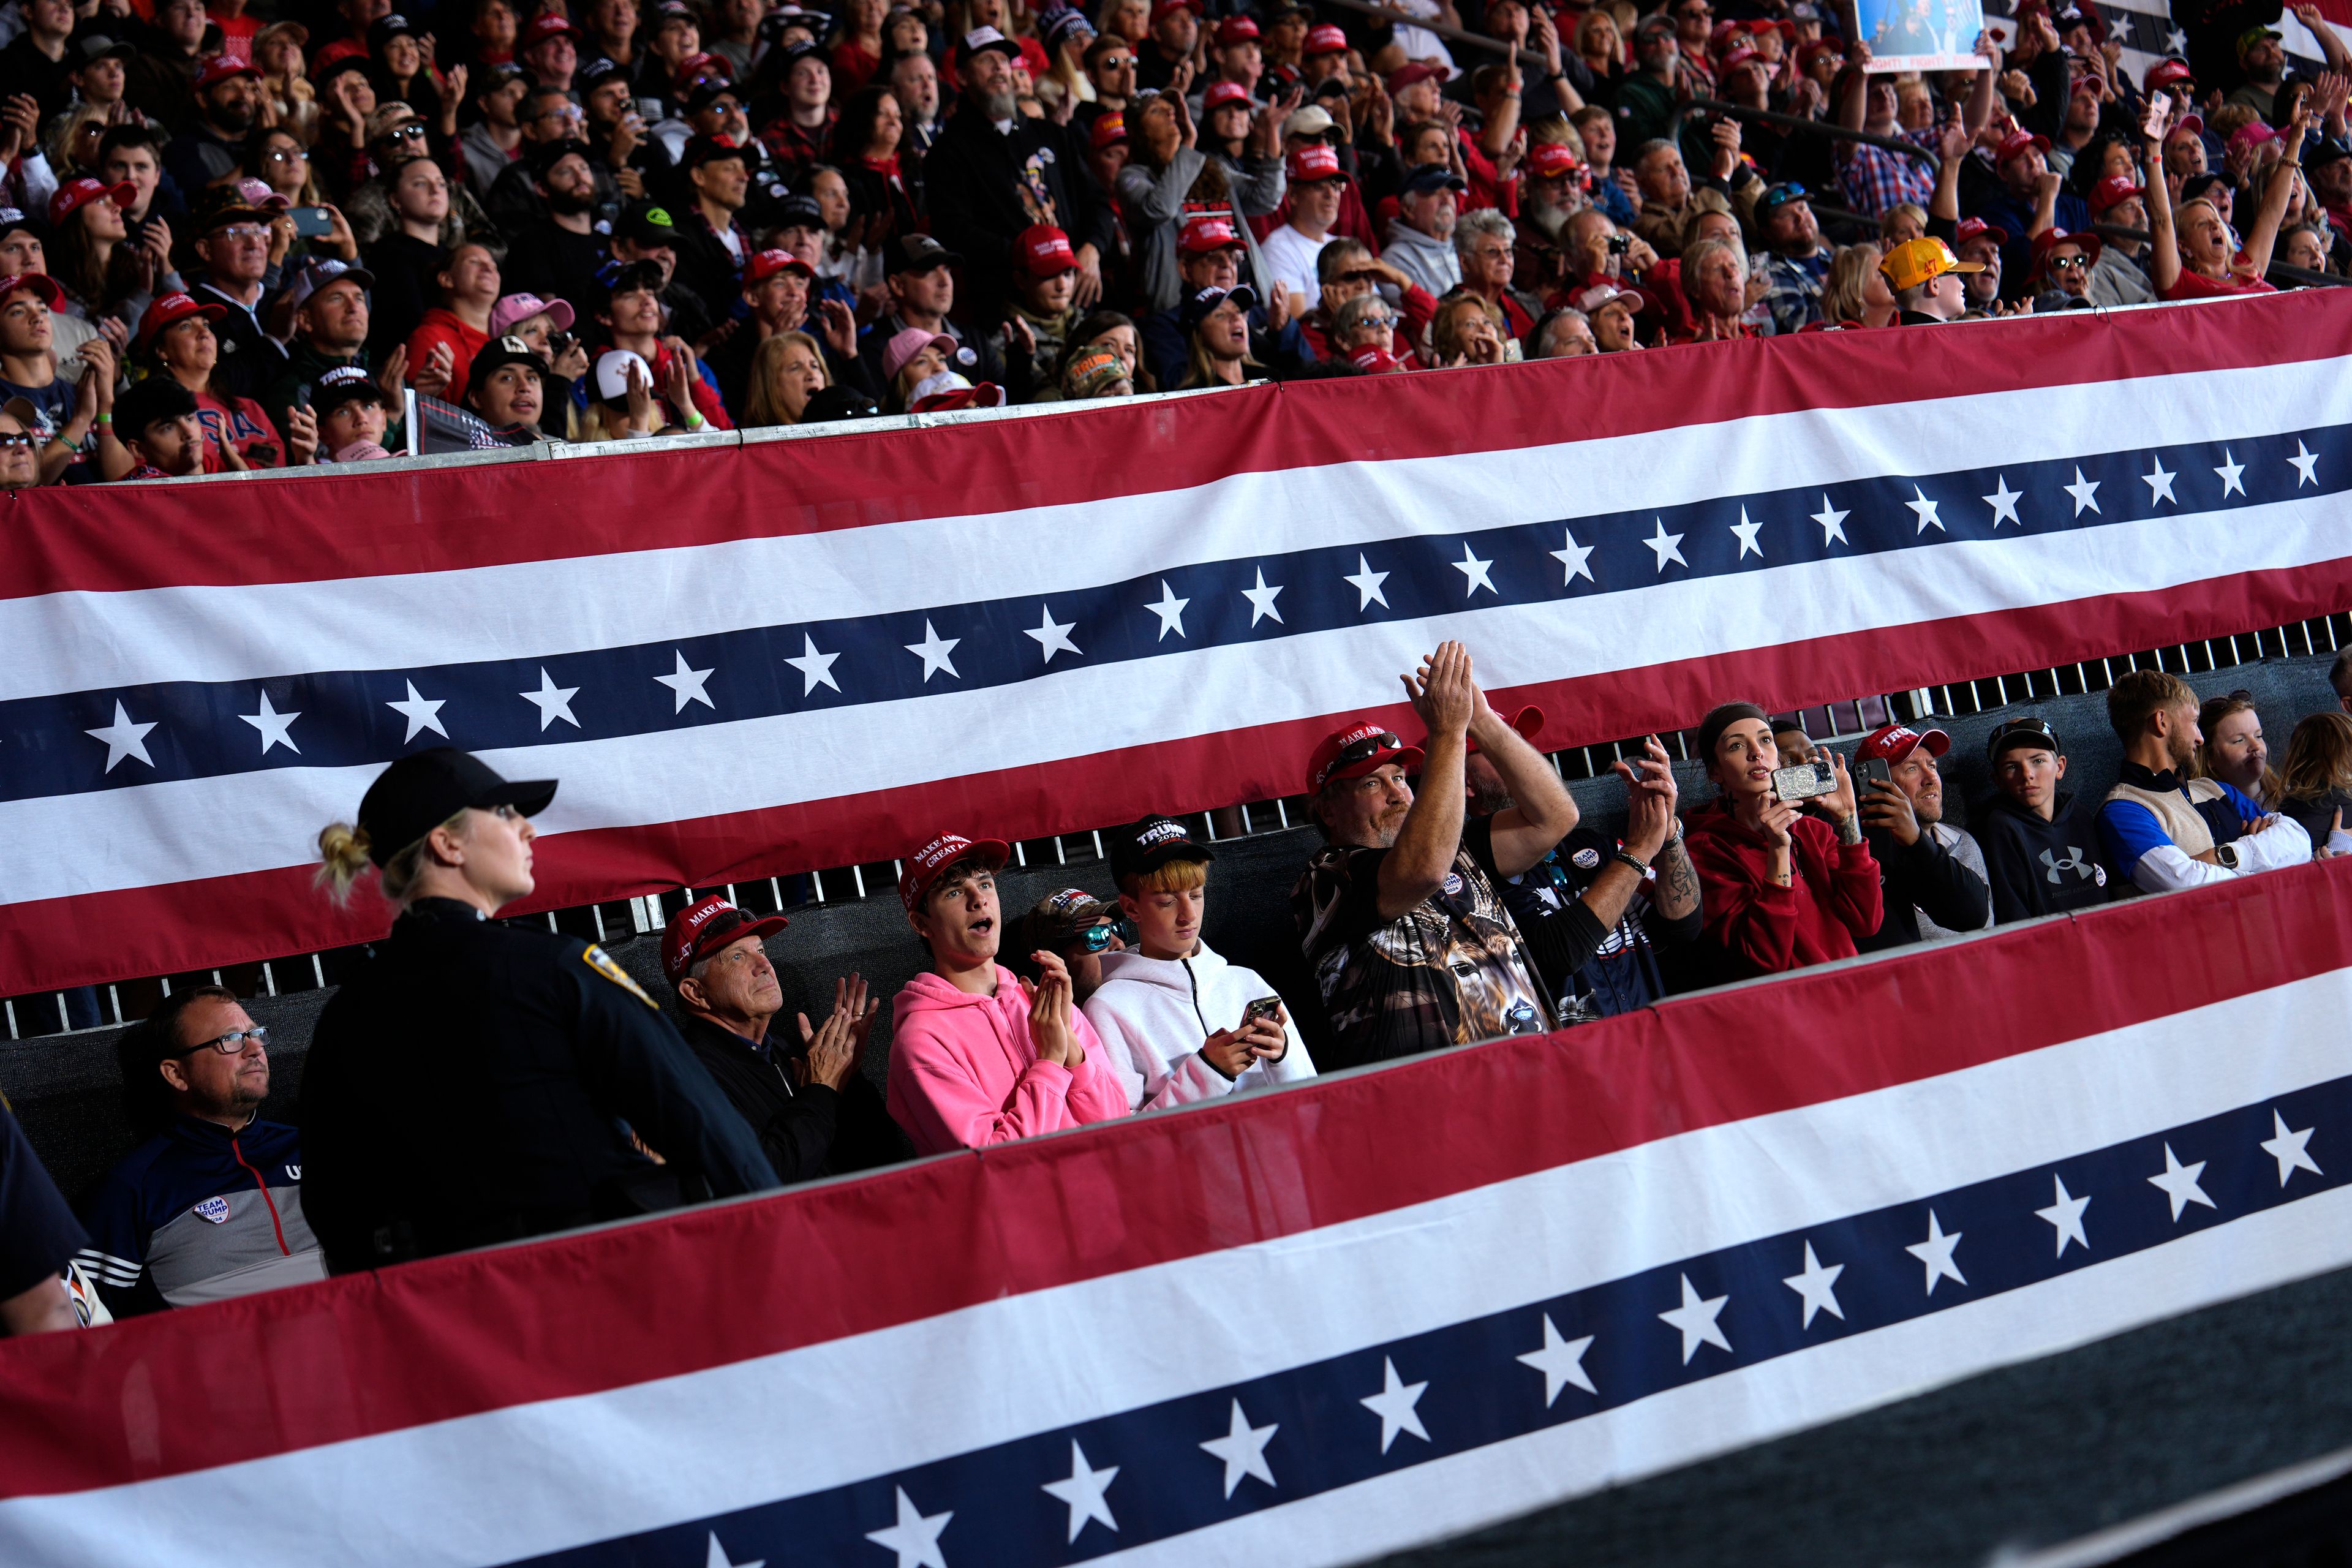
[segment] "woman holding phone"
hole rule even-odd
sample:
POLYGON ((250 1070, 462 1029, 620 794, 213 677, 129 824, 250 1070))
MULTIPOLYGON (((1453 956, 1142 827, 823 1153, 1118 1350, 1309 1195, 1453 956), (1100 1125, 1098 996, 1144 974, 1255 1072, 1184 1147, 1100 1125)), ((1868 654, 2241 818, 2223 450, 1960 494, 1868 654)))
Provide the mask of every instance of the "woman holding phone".
POLYGON ((1769 716, 1753 703, 1733 701, 1708 712, 1698 730, 1698 753, 1719 796, 1686 817, 1686 848, 1701 882, 1706 942, 1721 953, 1732 979, 1773 973, 1856 954, 1858 941, 1877 933, 1883 919, 1880 868, 1861 832, 1854 785, 1843 755, 1831 754, 1829 777, 1818 777, 1819 763, 1803 770, 1782 770, 1769 716), (1802 804, 1822 815, 1800 814, 1802 804))

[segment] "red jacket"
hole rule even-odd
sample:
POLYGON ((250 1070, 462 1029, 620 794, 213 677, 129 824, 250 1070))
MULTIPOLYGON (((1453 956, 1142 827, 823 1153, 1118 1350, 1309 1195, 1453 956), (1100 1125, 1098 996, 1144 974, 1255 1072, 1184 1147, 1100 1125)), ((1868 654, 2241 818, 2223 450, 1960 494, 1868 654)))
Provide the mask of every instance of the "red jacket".
POLYGON ((1686 849, 1701 881, 1706 938, 1727 956, 1737 978, 1772 973, 1856 954, 1856 940, 1875 934, 1883 918, 1880 870, 1866 842, 1842 846, 1834 830, 1816 817, 1801 816, 1792 826, 1792 886, 1782 888, 1768 879, 1769 851, 1765 837, 1738 822, 1719 800, 1686 814, 1686 849))

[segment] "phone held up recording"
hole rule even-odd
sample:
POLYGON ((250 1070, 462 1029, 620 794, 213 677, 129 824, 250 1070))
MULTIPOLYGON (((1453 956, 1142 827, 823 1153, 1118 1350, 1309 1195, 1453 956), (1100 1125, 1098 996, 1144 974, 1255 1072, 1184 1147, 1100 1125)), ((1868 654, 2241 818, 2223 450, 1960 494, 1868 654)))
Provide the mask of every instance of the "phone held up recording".
POLYGON ((1825 759, 1775 770, 1771 775, 1774 795, 1783 803, 1809 800, 1833 793, 1838 785, 1833 764, 1825 759))

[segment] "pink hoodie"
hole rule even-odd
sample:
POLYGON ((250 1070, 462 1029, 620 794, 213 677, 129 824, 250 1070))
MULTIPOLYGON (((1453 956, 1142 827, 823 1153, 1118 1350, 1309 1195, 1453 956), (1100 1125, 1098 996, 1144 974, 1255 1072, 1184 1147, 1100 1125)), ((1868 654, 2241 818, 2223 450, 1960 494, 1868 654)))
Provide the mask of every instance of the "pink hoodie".
POLYGON ((933 972, 919 975, 896 994, 888 1077, 887 1108, 922 1155, 995 1143, 1128 1115, 1127 1096, 1093 1027, 1081 1013, 1074 1013, 1074 1031, 1086 1057, 1076 1069, 1037 1059, 1028 1027, 1029 1002, 1016 976, 999 965, 994 995, 967 994, 933 972))

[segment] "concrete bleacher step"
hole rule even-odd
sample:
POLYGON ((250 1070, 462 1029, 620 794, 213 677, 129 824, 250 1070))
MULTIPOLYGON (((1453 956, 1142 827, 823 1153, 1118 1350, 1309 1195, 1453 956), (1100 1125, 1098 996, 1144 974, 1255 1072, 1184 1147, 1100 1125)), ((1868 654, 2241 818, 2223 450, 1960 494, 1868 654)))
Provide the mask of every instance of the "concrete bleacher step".
MULTIPOLYGON (((114 1048, 122 1030, 109 1028, 0 1044, 0 1085, 63 1191, 76 1196, 133 1145, 114 1048)), ((1327 1038, 1314 986, 1297 948, 1288 899, 1297 873, 1320 840, 1310 827, 1218 842, 1205 936, 1228 959, 1258 970, 1282 994, 1320 1061, 1327 1038)), ((858 972, 884 1002, 863 1068, 879 1088, 887 1074, 891 995, 924 967, 923 955, 891 890, 860 901, 798 906, 768 947, 786 986, 786 1013, 829 1007, 835 977, 858 972)), ((2120 747, 2106 724, 2103 693, 2021 702, 1964 718, 1937 720, 1955 741, 1945 764, 1948 820, 1965 827, 1972 805, 1992 790, 1984 741, 2000 721, 2031 713, 2049 720, 2067 745, 2070 788, 2103 795, 2120 769, 2120 747)), ((2326 679, 2330 655, 2240 665, 2195 682, 2205 694, 2242 688, 2252 692, 2265 719, 2273 758, 2282 757, 2295 719, 2336 705, 2326 679)), ((247 1010, 272 1031, 273 1085, 266 1116, 292 1121, 312 1027, 331 990, 249 999, 247 1010)), ((1008 919, 1065 886, 1108 898, 1114 893, 1107 867, 1008 868, 1002 879, 1008 919)), ((659 971, 657 936, 649 934, 607 944, 615 960, 665 1005, 671 996, 659 971)), ((1622 825, 1622 788, 1612 775, 1570 784, 1587 822, 1612 829, 1622 825)), ((1712 797, 1698 763, 1675 767, 1686 808, 1712 797)))

